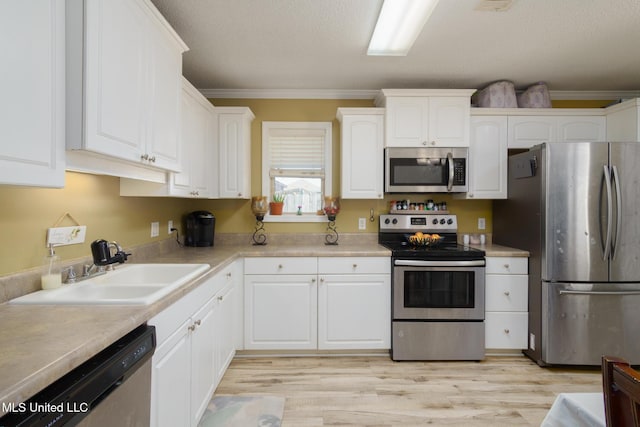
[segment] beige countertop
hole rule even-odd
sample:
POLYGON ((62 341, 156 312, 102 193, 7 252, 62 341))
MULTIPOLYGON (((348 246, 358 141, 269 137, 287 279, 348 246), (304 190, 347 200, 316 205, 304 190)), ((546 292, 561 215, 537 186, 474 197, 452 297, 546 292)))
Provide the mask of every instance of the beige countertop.
POLYGON ((476 244, 472 244, 468 246, 478 249, 484 250, 487 257, 529 257, 529 252, 524 250, 517 249, 499 245, 490 243, 484 245, 476 244))
MULTIPOLYGON (((210 276, 239 258, 247 257, 342 256, 390 256, 390 251, 370 240, 359 243, 341 243, 336 246, 298 243, 294 245, 275 242, 262 246, 253 246, 249 244, 225 243, 208 248, 183 247, 151 258, 138 257, 139 262, 209 263, 212 268, 201 277, 186 284, 158 302, 148 306, 61 306, 0 304, 0 316, 2 326, 0 333, 0 403, 20 403, 96 354, 127 333, 145 322, 206 280, 210 276)), ((485 251, 487 256, 529 256, 528 252, 497 245, 470 245, 485 251)), ((0 404, 0 415, 4 413, 0 404)))
MULTIPOLYGON (((182 248, 154 257, 152 262, 207 263, 213 267, 201 277, 186 284, 158 302, 148 306, 97 306, 14 305, 9 303, 0 303, 0 350, 0 402, 5 404, 22 402, 102 350, 127 333, 148 320, 200 284, 206 279, 238 258, 256 256, 390 256, 390 250, 368 241, 361 244, 344 243, 334 246, 313 244, 305 245, 268 244, 264 246, 253 246, 249 244, 222 244, 209 248, 182 248)), ((0 404, 0 415, 6 413, 0 404)), ((149 262, 141 258, 140 262, 149 262)))

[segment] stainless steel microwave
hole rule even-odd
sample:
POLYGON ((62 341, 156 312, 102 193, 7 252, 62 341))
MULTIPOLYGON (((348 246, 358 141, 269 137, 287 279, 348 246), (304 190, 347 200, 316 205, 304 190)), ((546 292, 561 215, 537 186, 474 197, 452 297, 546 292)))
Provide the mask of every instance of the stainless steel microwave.
POLYGON ((468 190, 467 178, 468 148, 463 147, 445 148, 385 148, 385 193, 415 193, 464 192, 468 190))

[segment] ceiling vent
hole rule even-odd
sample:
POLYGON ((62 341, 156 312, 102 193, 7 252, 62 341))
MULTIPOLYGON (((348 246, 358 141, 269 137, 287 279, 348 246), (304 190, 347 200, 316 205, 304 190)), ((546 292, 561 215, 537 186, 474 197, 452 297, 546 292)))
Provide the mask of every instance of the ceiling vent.
POLYGON ((497 12, 503 12, 508 10, 512 5, 514 0, 481 0, 477 5, 474 10, 478 11, 497 12))

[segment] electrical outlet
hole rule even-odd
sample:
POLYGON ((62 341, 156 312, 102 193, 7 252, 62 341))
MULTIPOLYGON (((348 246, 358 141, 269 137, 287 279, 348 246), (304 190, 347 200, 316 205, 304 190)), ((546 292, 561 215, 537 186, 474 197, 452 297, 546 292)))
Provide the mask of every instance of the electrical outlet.
POLYGON ((159 222, 152 222, 151 225, 151 232, 150 236, 153 237, 158 237, 159 235, 159 222))
POLYGON ((535 350, 535 335, 532 333, 530 333, 529 338, 529 347, 531 350, 535 350))
POLYGON ((359 218, 358 223, 358 229, 361 230, 366 230, 366 218, 359 218))
POLYGON ((172 233, 172 229, 174 228, 173 225, 173 220, 168 220, 168 222, 167 233, 170 234, 172 233))
POLYGON ((486 226, 485 218, 478 218, 478 228, 479 230, 483 230, 487 227, 486 226))

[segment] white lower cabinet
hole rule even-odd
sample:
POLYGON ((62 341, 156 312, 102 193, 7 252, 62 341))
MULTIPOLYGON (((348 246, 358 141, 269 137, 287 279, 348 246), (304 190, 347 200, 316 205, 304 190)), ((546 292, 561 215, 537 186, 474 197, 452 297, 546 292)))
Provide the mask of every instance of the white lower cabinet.
POLYGON ((245 349, 281 349, 294 350, 315 349, 317 340, 317 300, 316 273, 306 275, 245 275, 245 349))
POLYGON ((390 262, 388 257, 309 257, 277 258, 245 258, 245 349, 268 350, 358 349, 390 349, 390 262))
POLYGON ((485 348, 490 349, 527 349, 528 314, 528 257, 487 257, 486 271, 485 314, 485 348))
POLYGON ((237 283, 234 276, 227 274, 234 269, 231 265, 202 284, 147 322, 156 327, 157 347, 152 360, 151 425, 155 427, 166 426, 197 426, 198 422, 205 410, 218 384, 235 353, 235 287, 237 283))

